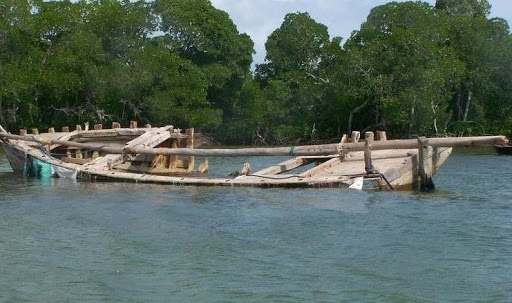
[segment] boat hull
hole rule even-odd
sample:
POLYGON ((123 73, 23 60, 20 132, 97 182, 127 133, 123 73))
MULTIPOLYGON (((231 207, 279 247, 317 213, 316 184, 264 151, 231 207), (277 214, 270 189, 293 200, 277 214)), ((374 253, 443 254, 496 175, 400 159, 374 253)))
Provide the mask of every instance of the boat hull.
MULTIPOLYGON (((357 178, 364 177, 364 189, 401 190, 408 190, 416 188, 419 182, 417 166, 418 161, 417 154, 413 150, 403 152, 404 156, 389 158, 386 153, 396 153, 396 151, 380 151, 375 153, 374 165, 381 173, 377 175, 365 176, 364 169, 364 162, 360 158, 360 153, 349 154, 344 160, 334 156, 326 163, 320 165, 316 168, 328 167, 313 176, 303 175, 299 176, 281 175, 251 175, 234 178, 216 178, 148 175, 137 173, 104 169, 91 169, 77 165, 63 162, 58 159, 49 156, 40 150, 21 145, 3 144, 4 149, 14 170, 18 173, 38 177, 47 177, 51 175, 60 177, 64 176, 84 182, 122 182, 145 183, 190 186, 256 187, 265 188, 279 187, 286 188, 346 188, 352 185, 357 178), (57 173, 64 170, 65 174, 57 173)), ((439 148, 435 154, 433 166, 434 173, 441 167, 448 158, 451 152, 452 148, 439 148)))
POLYGON ((24 175, 26 172, 27 153, 23 149, 19 148, 15 145, 5 143, 0 140, 0 145, 4 151, 12 169, 15 174, 24 175))
MULTIPOLYGON (((150 129, 118 129, 63 133, 51 133, 39 135, 47 141, 34 142, 15 136, 8 140, 4 140, 2 144, 15 173, 44 178, 54 176, 89 182, 100 181, 148 183, 176 185, 202 186, 259 187, 265 188, 272 187, 298 188, 313 187, 349 187, 359 189, 403 190, 416 189, 420 183, 418 149, 406 149, 400 148, 377 150, 371 151, 372 173, 368 175, 363 151, 345 151, 340 154, 291 157, 284 162, 273 165, 254 173, 249 172, 243 175, 231 178, 211 178, 193 171, 194 157, 183 157, 177 160, 174 156, 132 154, 128 156, 114 152, 92 155, 91 151, 81 150, 83 145, 62 147, 63 143, 75 139, 94 143, 100 147, 113 145, 112 138, 120 138, 127 141, 114 143, 120 146, 136 147, 143 145, 149 148, 157 149, 162 146, 169 146, 170 140, 186 140, 179 133, 171 132, 172 127, 150 129), (173 167, 174 162, 177 165, 185 165, 189 168, 173 167), (43 144, 53 139, 57 143, 43 144), (78 148, 76 152, 71 148, 78 148)), ((432 156, 427 162, 428 175, 432 177, 451 155, 452 147, 433 147, 432 156)), ((389 142, 389 146, 395 146, 397 142, 389 142)))

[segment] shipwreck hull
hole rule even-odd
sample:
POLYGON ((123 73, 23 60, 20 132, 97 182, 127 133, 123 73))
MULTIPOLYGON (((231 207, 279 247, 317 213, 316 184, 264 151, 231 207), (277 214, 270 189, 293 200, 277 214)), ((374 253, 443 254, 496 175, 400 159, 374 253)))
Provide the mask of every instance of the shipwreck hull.
MULTIPOLYGON (((409 190, 417 187, 419 181, 418 172, 418 154, 416 150, 384 151, 374 152, 374 166, 381 174, 368 175, 365 171, 365 165, 362 152, 349 153, 343 159, 337 156, 323 157, 319 163, 311 169, 298 175, 292 175, 294 169, 298 169, 301 165, 289 165, 290 161, 305 165, 319 159, 303 157, 297 157, 255 173, 234 178, 218 178, 152 175, 109 169, 108 165, 97 167, 67 163, 49 155, 43 151, 22 143, 18 145, 2 144, 11 164, 17 173, 33 177, 46 177, 50 174, 56 177, 63 177, 85 182, 126 182, 189 186, 257 187, 264 188, 346 188, 352 185, 357 178, 364 178, 364 189, 401 190, 409 190)), ((450 156, 452 148, 439 148, 436 153, 434 172, 438 170, 450 156)), ((97 163, 108 157, 101 157, 94 162, 97 163)))
POLYGON ((26 174, 27 152, 20 148, 15 145, 5 143, 2 141, 0 141, 0 147, 3 149, 11 167, 14 173, 20 175, 24 175, 26 174))
POLYGON ((57 177, 89 182, 128 182, 191 186, 213 186, 236 187, 333 188, 348 187, 360 189, 401 190, 423 189, 450 156, 453 146, 493 145, 505 142, 505 137, 438 138, 410 140, 385 140, 373 140, 373 133, 369 133, 364 143, 358 143, 358 136, 353 137, 350 143, 345 137, 341 143, 312 146, 269 148, 229 149, 196 149, 194 129, 182 131, 171 126, 137 128, 136 124, 130 128, 97 129, 83 131, 77 125, 77 130, 58 133, 52 132, 30 136, 0 133, 0 144, 5 151, 15 173, 38 177, 57 177), (215 178, 208 177, 208 157, 231 157, 240 155, 253 156, 277 156, 288 155, 290 159, 252 173, 248 164, 237 177, 215 178))

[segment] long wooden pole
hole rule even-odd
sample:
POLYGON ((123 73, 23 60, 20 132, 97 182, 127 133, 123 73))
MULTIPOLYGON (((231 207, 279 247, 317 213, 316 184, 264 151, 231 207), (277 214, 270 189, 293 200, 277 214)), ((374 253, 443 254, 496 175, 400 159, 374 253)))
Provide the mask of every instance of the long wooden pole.
MULTIPOLYGON (((35 142, 45 145, 59 145, 99 151, 109 154, 138 154, 161 155, 175 155, 205 157, 228 157, 251 156, 312 156, 333 155, 338 154, 340 150, 346 152, 365 151, 365 142, 355 143, 331 144, 290 147, 262 148, 222 149, 200 149, 178 148, 123 148, 94 144, 81 143, 62 140, 43 140, 34 136, 21 136, 9 134, 0 134, 0 138, 35 142)), ((505 136, 486 136, 484 137, 470 137, 430 138, 429 145, 433 147, 485 146, 507 143, 508 141, 505 136)), ((372 150, 407 149, 416 149, 419 147, 417 139, 403 140, 373 141, 372 150)))

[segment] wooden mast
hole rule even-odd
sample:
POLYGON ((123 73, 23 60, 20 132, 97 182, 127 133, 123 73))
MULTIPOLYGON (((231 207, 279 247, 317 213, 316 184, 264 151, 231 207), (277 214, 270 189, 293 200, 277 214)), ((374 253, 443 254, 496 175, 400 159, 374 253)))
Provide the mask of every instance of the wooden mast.
MULTIPOLYGON (((122 148, 117 147, 101 146, 64 140, 43 140, 37 137, 28 135, 22 136, 0 133, 0 138, 28 141, 40 143, 44 145, 50 144, 55 145, 69 146, 96 151, 100 151, 109 154, 134 154, 165 155, 170 156, 174 155, 204 157, 227 157, 250 156, 315 156, 338 155, 340 148, 345 152, 365 151, 366 147, 365 142, 332 144, 304 146, 299 146, 268 148, 217 149, 166 148, 151 148, 134 146, 130 146, 122 148)), ((502 144, 508 141, 505 136, 486 136, 484 137, 475 137, 429 138, 429 145, 433 147, 479 146, 502 144)), ((374 141, 371 147, 373 151, 379 150, 400 149, 419 149, 419 144, 417 139, 412 139, 408 140, 400 140, 374 141)))

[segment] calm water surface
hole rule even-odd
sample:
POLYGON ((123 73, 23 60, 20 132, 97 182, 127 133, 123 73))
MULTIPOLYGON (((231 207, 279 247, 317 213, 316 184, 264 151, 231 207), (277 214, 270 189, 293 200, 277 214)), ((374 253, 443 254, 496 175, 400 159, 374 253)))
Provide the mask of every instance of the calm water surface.
MULTIPOLYGON (((175 187, 131 184, 77 183, 61 180, 35 180, 13 176, 4 156, 0 154, 0 302, 512 302, 512 157, 500 157, 488 152, 459 152, 451 158, 435 179, 439 189, 434 194, 357 192, 338 189, 306 190, 175 187)), ((211 163, 212 169, 222 173, 236 170, 245 159, 211 163)), ((254 166, 264 166, 263 159, 254 159, 254 166)))

